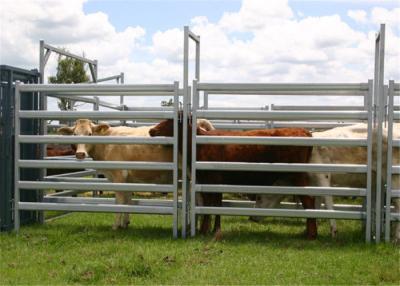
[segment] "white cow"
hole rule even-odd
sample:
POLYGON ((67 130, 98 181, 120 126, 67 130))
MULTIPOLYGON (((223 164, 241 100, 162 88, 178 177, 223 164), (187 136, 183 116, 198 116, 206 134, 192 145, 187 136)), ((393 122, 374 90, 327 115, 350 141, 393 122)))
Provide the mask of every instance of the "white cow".
MULTIPOLYGON (((173 162, 173 154, 171 146, 161 145, 133 144, 122 145, 120 144, 77 144, 76 159, 84 159, 89 156, 96 161, 142 161, 169 162, 173 162)), ((149 137, 149 129, 154 126, 128 127, 124 126, 112 127, 106 123, 102 123, 97 125, 87 119, 78 119, 73 127, 61 127, 57 132, 65 135, 83 135, 88 136, 92 135, 101 136, 124 136, 149 137)), ((112 170, 99 170, 110 182, 117 183, 142 183, 165 184, 172 183, 172 171, 147 170, 112 170)), ((130 224, 128 212, 123 214, 116 214, 116 218, 112 229, 125 228, 130 224)), ((130 204, 132 192, 116 192, 115 196, 117 204, 130 204)), ((206 129, 213 128, 210 122, 206 120, 199 120, 198 124, 206 129)))
MULTIPOLYGON (((324 146, 318 146, 313 148, 312 156, 310 163, 335 164, 367 164, 367 147, 361 147, 324 146)), ((362 174, 339 174, 337 173, 327 174, 309 173, 311 186, 318 186, 327 187, 332 186, 343 187, 366 188, 366 176, 362 174)), ((367 138, 367 125, 362 123, 350 126, 334 128, 326 131, 313 133, 313 137, 318 138, 356 138, 363 139, 367 138)), ((265 195, 257 197, 256 207, 270 208, 275 207, 281 202, 284 196, 265 195)), ((385 155, 387 152, 387 130, 383 129, 383 147, 382 174, 382 181, 386 183, 386 177, 387 159, 385 155)), ((394 148, 393 153, 393 165, 400 165, 400 153, 398 148, 394 148)), ((400 189, 400 176, 395 174, 392 178, 392 185, 393 189, 400 189)), ((330 196, 325 196, 325 204, 327 209, 333 209, 333 198, 330 196)), ((400 140, 400 124, 395 124, 394 127, 393 137, 400 140)), ((336 220, 330 220, 332 237, 337 233, 336 220)), ((400 240, 400 223, 396 223, 395 239, 400 240)), ((400 212, 400 199, 393 199, 396 212, 400 212)), ((373 181, 376 177, 376 162, 373 165, 373 181)), ((376 158, 376 144, 373 144, 373 158, 376 158)), ((280 185, 285 185, 285 182, 280 182, 280 185)))

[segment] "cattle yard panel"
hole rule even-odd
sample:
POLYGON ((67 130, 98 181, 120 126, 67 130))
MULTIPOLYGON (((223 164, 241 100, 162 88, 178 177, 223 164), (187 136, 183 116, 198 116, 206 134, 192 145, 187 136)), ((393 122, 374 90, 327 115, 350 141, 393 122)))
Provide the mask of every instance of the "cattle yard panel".
POLYGON ((200 36, 196 35, 190 30, 188 26, 184 26, 184 41, 183 64, 183 90, 184 94, 183 101, 183 132, 182 155, 182 237, 186 239, 187 231, 189 224, 189 213, 190 201, 195 199, 190 197, 189 188, 189 183, 187 171, 188 163, 188 146, 186 138, 188 138, 188 124, 187 119, 191 110, 192 99, 191 97, 192 91, 189 86, 189 40, 193 40, 196 46, 195 55, 195 79, 199 81, 200 79, 200 36))
POLYGON ((257 209, 246 207, 207 207, 197 206, 195 200, 191 200, 190 218, 191 224, 191 236, 195 235, 196 229, 196 214, 243 215, 329 218, 352 219, 366 219, 365 239, 369 242, 371 238, 371 211, 372 147, 372 123, 373 117, 372 100, 367 100, 367 106, 366 110, 352 111, 282 111, 210 110, 200 109, 199 104, 200 92, 207 92, 208 96, 213 94, 262 95, 316 95, 364 96, 371 99, 373 92, 372 79, 367 83, 353 84, 237 84, 203 83, 193 82, 192 153, 192 181, 191 198, 195 198, 196 194, 201 192, 275 194, 329 195, 336 196, 350 194, 363 197, 366 201, 366 209, 353 211, 337 210, 333 211, 327 210, 262 209, 257 209), (264 163, 222 162, 196 162, 196 148, 197 144, 261 144, 265 145, 312 146, 326 145, 337 146, 362 146, 367 147, 367 163, 362 165, 342 164, 298 164, 264 163), (216 119, 287 120, 360 120, 368 122, 368 137, 364 139, 352 139, 288 138, 255 137, 203 136, 196 136, 196 130, 197 118, 216 119), (209 185, 196 183, 196 170, 233 170, 287 172, 339 172, 362 173, 367 175, 366 188, 300 187, 242 186, 220 185, 209 185))
POLYGON ((18 232, 20 225, 19 210, 58 210, 63 211, 148 213, 169 214, 173 216, 173 236, 177 238, 178 224, 178 133, 177 129, 179 101, 179 85, 176 81, 174 84, 154 85, 94 85, 88 84, 66 85, 24 85, 20 84, 16 86, 15 139, 15 187, 14 191, 15 199, 14 206, 15 228, 18 232), (29 119, 61 119, 69 119, 87 118, 92 119, 130 119, 135 118, 168 119, 174 119, 174 138, 156 138, 85 136, 73 137, 41 134, 33 136, 22 134, 20 126, 22 120, 29 119), (173 145, 173 162, 99 161, 84 160, 80 161, 64 160, 24 160, 20 158, 20 151, 21 145, 28 144, 67 143, 78 143, 115 144, 142 144, 173 145), (67 112, 59 111, 29 111, 20 109, 20 96, 28 92, 34 92, 44 96, 62 94, 68 94, 69 96, 91 94, 113 96, 142 96, 144 92, 150 96, 152 92, 174 97, 174 109, 169 111, 71 111, 67 112), (36 169, 49 168, 73 169, 80 168, 105 169, 113 169, 168 170, 173 172, 172 184, 151 184, 109 183, 92 179, 74 178, 77 180, 70 180, 62 181, 63 178, 72 178, 67 176, 58 176, 56 181, 22 181, 20 175, 21 168, 32 168, 36 169), (166 192, 174 194, 172 201, 153 206, 141 204, 131 205, 124 205, 97 203, 87 203, 87 199, 79 198, 65 202, 67 198, 58 196, 50 197, 46 196, 44 201, 32 203, 19 200, 21 189, 26 190, 34 189, 75 190, 96 191, 100 190, 115 191, 135 191, 166 192))
MULTIPOLYGON (((385 217, 385 241, 390 242, 391 222, 394 221, 398 221, 400 224, 400 212, 391 212, 391 203, 392 199, 396 199, 400 200, 400 189, 395 189, 400 186, 393 186, 392 184, 393 176, 400 176, 400 165, 393 165, 393 148, 400 148, 400 140, 393 138, 394 124, 393 126, 394 121, 400 121, 400 111, 395 110, 395 97, 400 98, 400 85, 391 80, 389 82, 388 99, 388 123, 387 130, 388 128, 387 141, 387 169, 386 186, 385 217)), ((399 178, 396 179, 400 182, 399 178)))

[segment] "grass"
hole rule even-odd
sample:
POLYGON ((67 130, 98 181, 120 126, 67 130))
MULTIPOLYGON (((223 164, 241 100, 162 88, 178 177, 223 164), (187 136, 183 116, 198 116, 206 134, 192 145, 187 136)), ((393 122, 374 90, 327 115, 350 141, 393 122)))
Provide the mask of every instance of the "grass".
POLYGON ((167 216, 133 215, 131 224, 128 230, 116 231, 111 230, 114 215, 79 213, 56 219, 45 225, 23 226, 19 234, 12 233, 0 235, 0 284, 185 284, 319 284, 400 284, 399 248, 391 244, 365 244, 361 229, 361 223, 356 221, 338 221, 339 235, 335 241, 329 237, 329 225, 327 221, 320 221, 319 238, 315 241, 306 241, 302 234, 304 230, 304 219, 267 219, 262 224, 251 223, 244 217, 227 217, 223 219, 224 239, 216 243, 211 236, 172 240, 171 218, 167 216))

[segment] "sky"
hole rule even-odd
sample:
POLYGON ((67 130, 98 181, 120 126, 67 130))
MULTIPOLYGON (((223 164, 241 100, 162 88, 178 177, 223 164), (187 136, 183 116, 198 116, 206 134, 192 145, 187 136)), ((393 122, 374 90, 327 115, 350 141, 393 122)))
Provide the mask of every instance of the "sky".
MULTIPOLYGON (((183 80, 183 26, 188 25, 193 32, 201 37, 201 82, 263 82, 267 83, 304 82, 365 82, 373 77, 374 39, 381 23, 386 23, 386 42, 385 79, 400 80, 400 1, 355 1, 245 0, 94 0, 2 0, 0 12, 0 63, 30 69, 38 68, 40 39, 53 46, 65 48, 71 52, 99 61, 99 77, 105 77, 125 72, 125 83, 170 83, 183 80)), ((220 106, 262 106, 273 103, 282 104, 293 104, 293 98, 268 98, 257 96, 247 97, 236 101, 223 97, 210 99, 210 103, 220 106)), ((57 56, 52 55, 46 68, 45 78, 55 73, 57 56)), ((360 103, 355 98, 339 102, 338 98, 323 98, 323 104, 360 103)), ((130 103, 138 106, 158 104, 142 98, 130 103)), ((322 98, 308 99, 304 104, 322 104, 322 98)), ((191 44, 190 59, 193 64, 194 48, 191 44)), ((191 63, 189 79, 193 78, 194 69, 191 63)))

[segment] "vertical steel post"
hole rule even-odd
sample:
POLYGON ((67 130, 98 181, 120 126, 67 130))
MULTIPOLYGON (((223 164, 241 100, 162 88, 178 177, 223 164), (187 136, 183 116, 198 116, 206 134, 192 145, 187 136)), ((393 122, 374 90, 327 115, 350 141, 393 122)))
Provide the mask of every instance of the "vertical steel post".
POLYGON ((188 86, 188 70, 189 38, 189 27, 185 25, 184 30, 184 45, 183 76, 183 119, 182 117, 183 122, 182 126, 183 130, 182 143, 182 237, 186 239, 186 235, 188 223, 188 200, 189 202, 188 193, 188 183, 187 174, 188 162, 187 158, 188 130, 188 115, 190 107, 190 96, 188 86))
POLYGON ((366 211, 366 228, 365 232, 366 238, 366 242, 370 243, 371 239, 372 219, 372 201, 371 203, 372 197, 372 165, 373 131, 373 102, 372 98, 374 93, 373 90, 373 80, 369 80, 368 83, 368 101, 367 99, 368 105, 368 122, 367 129, 368 127, 367 140, 367 182, 366 211))
MULTIPOLYGON (((39 68, 40 76, 39 83, 44 85, 45 79, 45 68, 47 61, 45 56, 45 52, 44 41, 40 39, 39 64, 39 68)), ((47 110, 47 97, 44 93, 39 93, 39 110, 47 110)), ((39 133, 45 135, 47 134, 47 124, 46 120, 39 120, 40 127, 39 129, 39 133)), ((47 144, 41 144, 39 147, 40 158, 46 157, 47 144)), ((46 176, 47 170, 45 169, 40 169, 39 179, 42 180, 46 176)), ((44 214, 41 210, 38 215, 40 224, 44 224, 44 214)), ((40 190, 39 195, 42 199, 44 191, 40 190)))
POLYGON ((196 168, 195 164, 197 159, 196 152, 197 118, 197 113, 199 96, 199 92, 197 86, 197 80, 193 80, 193 99, 192 118, 191 147, 192 145, 191 168, 191 206, 190 210, 191 218, 191 236, 195 236, 196 232, 196 192, 195 188, 196 184, 196 168))
POLYGON ((18 233, 20 228, 20 215, 19 210, 20 192, 19 188, 20 174, 19 166, 20 154, 20 146, 19 142, 20 128, 20 121, 19 117, 20 107, 21 93, 19 89, 21 83, 17 82, 15 88, 15 113, 14 117, 15 125, 14 139, 15 143, 14 148, 14 227, 16 232, 18 233))
POLYGON ((178 159, 178 140, 179 136, 178 132, 179 98, 179 82, 174 82, 174 119, 173 117, 174 123, 174 130, 173 161, 174 165, 173 172, 173 183, 174 187, 173 200, 173 237, 176 238, 178 237, 178 227, 179 223, 178 212, 178 159))
POLYGON ((377 126, 376 143, 377 148, 376 155, 377 153, 376 164, 376 186, 375 225, 375 229, 376 243, 380 242, 381 233, 382 205, 382 132, 384 113, 384 61, 385 39, 385 25, 381 23, 379 37, 377 41, 378 49, 376 52, 376 57, 378 57, 378 63, 375 64, 375 72, 378 71, 378 75, 375 75, 377 82, 375 82, 376 88, 375 87, 376 94, 375 94, 377 118, 377 126))
POLYGON ((204 109, 208 109, 208 92, 205 91, 204 93, 203 100, 203 107, 204 109))
MULTIPOLYGON (((124 74, 122 71, 120 74, 119 81, 121 84, 124 84, 124 74)), ((121 95, 120 98, 120 105, 122 106, 124 103, 124 95, 121 95)))
POLYGON ((394 81, 390 79, 389 83, 388 98, 389 96, 388 105, 388 122, 387 126, 388 130, 387 139, 387 156, 386 179, 386 191, 385 214, 385 241, 388 242, 390 241, 391 219, 391 213, 390 206, 391 208, 392 176, 392 164, 393 156, 392 152, 393 136, 393 124, 394 102, 394 81))

